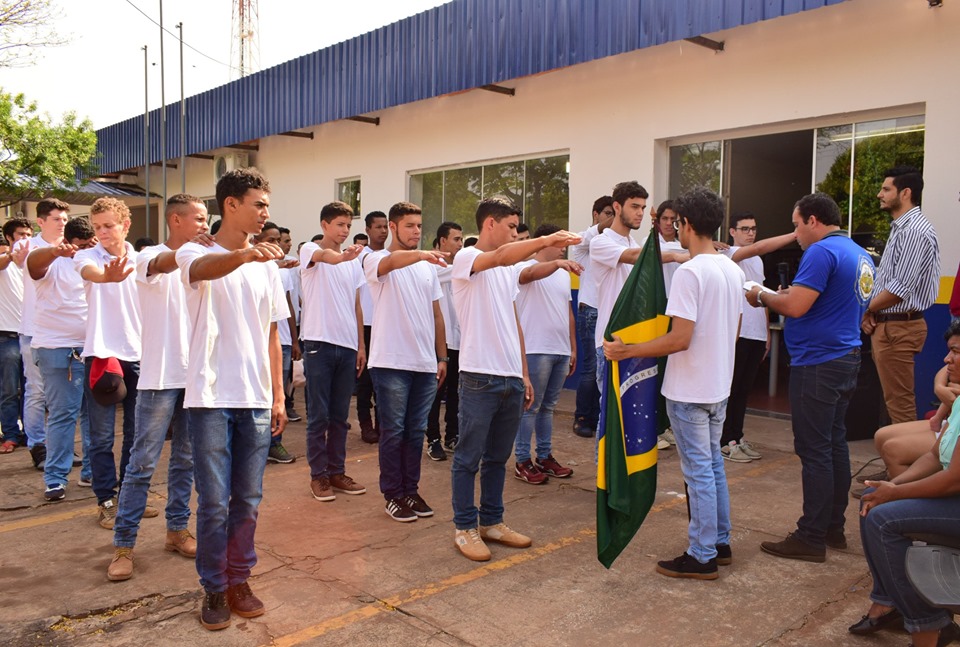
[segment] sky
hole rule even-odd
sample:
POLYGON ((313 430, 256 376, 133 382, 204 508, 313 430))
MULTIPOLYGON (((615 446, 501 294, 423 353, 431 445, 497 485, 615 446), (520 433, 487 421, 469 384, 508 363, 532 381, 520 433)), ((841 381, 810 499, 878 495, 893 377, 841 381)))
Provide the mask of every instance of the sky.
MULTIPOLYGON (((142 47, 148 46, 149 103, 151 110, 161 105, 160 60, 160 28, 143 14, 159 22, 161 3, 163 8, 163 24, 171 33, 164 36, 165 95, 167 104, 180 100, 180 59, 177 23, 182 22, 185 46, 183 84, 187 97, 236 79, 236 72, 230 69, 232 0, 51 0, 62 15, 49 27, 68 39, 67 45, 39 50, 35 66, 0 69, 0 88, 7 92, 23 93, 56 121, 67 111, 89 118, 97 129, 144 113, 144 61, 142 47)), ((439 5, 446 0, 259 0, 259 69, 264 69, 375 29, 439 5)))

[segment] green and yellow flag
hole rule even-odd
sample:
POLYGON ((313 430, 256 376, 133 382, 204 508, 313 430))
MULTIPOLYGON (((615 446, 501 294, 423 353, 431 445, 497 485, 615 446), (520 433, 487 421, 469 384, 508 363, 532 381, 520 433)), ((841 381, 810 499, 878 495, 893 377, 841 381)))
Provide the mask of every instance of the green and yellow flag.
MULTIPOLYGON (((606 362, 606 378, 603 386, 599 432, 597 487, 597 520, 598 560, 608 569, 632 539, 652 506, 655 497, 657 477, 657 434, 669 425, 660 391, 666 358, 633 359, 606 362)), ((666 296, 659 247, 659 234, 653 229, 615 304, 604 337, 610 341, 615 333, 626 343, 638 343, 651 340, 667 333, 670 319, 665 316, 666 296)))

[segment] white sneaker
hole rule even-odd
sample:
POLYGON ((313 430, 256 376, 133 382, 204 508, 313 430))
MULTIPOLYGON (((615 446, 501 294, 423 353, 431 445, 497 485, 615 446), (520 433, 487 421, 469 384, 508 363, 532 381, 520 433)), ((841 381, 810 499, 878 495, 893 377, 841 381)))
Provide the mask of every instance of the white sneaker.
POLYGON ((662 437, 664 436, 659 436, 657 442, 657 446, 658 450, 665 450, 670 448, 671 444, 667 440, 662 437))
POLYGON ((664 433, 659 437, 665 440, 671 445, 676 445, 676 441, 675 438, 674 433, 671 428, 667 428, 664 433))
POLYGON ((745 453, 743 451, 739 444, 733 443, 720 449, 724 459, 740 463, 749 463, 752 459, 745 453))
POLYGON ((744 454, 748 456, 752 460, 758 460, 762 458, 762 455, 756 451, 748 441, 741 439, 738 445, 744 454))

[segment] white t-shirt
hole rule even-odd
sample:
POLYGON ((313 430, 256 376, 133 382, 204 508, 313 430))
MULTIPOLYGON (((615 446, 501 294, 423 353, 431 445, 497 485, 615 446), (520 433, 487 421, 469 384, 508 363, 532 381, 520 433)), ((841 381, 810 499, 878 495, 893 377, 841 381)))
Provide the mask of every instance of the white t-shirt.
POLYGON ((744 302, 743 292, 744 274, 738 266, 723 254, 699 254, 676 270, 667 304, 666 315, 696 322, 689 348, 668 356, 662 390, 663 396, 674 401, 707 404, 720 402, 729 396, 734 366, 737 329, 744 302))
POLYGON ((83 346, 86 334, 87 304, 83 281, 74 268, 74 259, 66 257, 58 257, 52 262, 43 278, 33 282, 36 292, 31 347, 52 349, 59 348, 78 348, 83 346))
POLYGON ((0 271, 0 331, 15 333, 19 331, 23 304, 24 287, 23 272, 20 267, 11 261, 4 270, 0 271))
POLYGON ((371 336, 371 351, 368 363, 369 367, 435 373, 437 369, 436 333, 433 302, 441 300, 443 295, 435 266, 425 261, 420 261, 409 266, 389 272, 381 276, 377 275, 379 265, 390 253, 389 249, 368 254, 364 264, 364 271, 374 305, 374 315, 371 336))
MULTIPOLYGON (((293 298, 293 280, 294 272, 298 272, 297 268, 280 268, 279 272, 281 280, 281 284, 284 290, 285 296, 289 295, 292 304, 293 298)), ((281 346, 292 346, 292 338, 289 324, 289 320, 278 323, 278 333, 281 346)))
POLYGON ((523 378, 522 361, 514 302, 519 292, 516 267, 495 267, 481 272, 471 273, 475 259, 483 252, 475 247, 465 247, 457 253, 453 265, 452 285, 454 298, 454 304, 461 330, 459 365, 460 371, 523 378))
POLYGON ((443 315, 445 327, 446 341, 448 349, 459 350, 460 346, 460 327, 453 301, 452 278, 452 264, 445 267, 436 267, 437 273, 443 296, 440 302, 441 311, 443 315))
POLYGON ((592 240, 590 246, 590 254, 598 296, 598 313, 595 337, 595 348, 602 346, 603 336, 616 301, 633 267, 633 265, 619 262, 620 257, 625 249, 640 247, 631 235, 621 236, 610 227, 592 240))
MULTIPOLYGON (((363 322, 364 326, 372 326, 374 317, 374 304, 369 287, 365 280, 360 288, 360 299, 363 316, 363 322)), ((364 269, 364 259, 373 251, 369 246, 365 246, 359 255, 357 260, 360 262, 362 272, 364 269)))
POLYGON ((164 244, 143 248, 136 256, 136 276, 141 316, 142 348, 138 389, 146 390, 182 389, 186 387, 189 344, 189 331, 185 293, 179 268, 171 272, 147 275, 149 263, 161 253, 172 251, 164 244))
MULTIPOLYGON (((674 274, 681 264, 676 262, 672 262, 663 264, 663 273, 666 293, 669 295, 672 279, 674 274)), ((683 247, 678 240, 671 241, 667 241, 659 233, 660 239, 660 246, 661 252, 674 251, 683 251, 683 247)))
MULTIPOLYGON (((23 284, 23 301, 19 331, 23 335, 30 336, 34 335, 34 325, 36 302, 36 282, 30 277, 25 262, 22 268, 23 284)), ((14 246, 15 250, 27 245, 31 253, 35 249, 51 246, 38 234, 31 238, 21 240, 14 246)))
POLYGON ((365 283, 358 259, 338 264, 316 263, 310 266, 312 256, 320 247, 315 243, 305 243, 301 249, 301 278, 303 293, 303 308, 300 334, 301 339, 328 343, 357 351, 359 345, 356 306, 357 290, 365 283))
POLYGON ((584 304, 596 308, 598 301, 597 289, 590 254, 590 244, 594 237, 598 236, 599 225, 594 225, 579 234, 582 239, 580 243, 570 247, 570 259, 582 265, 584 269, 579 278, 578 304, 584 304))
POLYGON ((208 254, 229 252, 217 243, 210 248, 188 242, 177 251, 176 257, 185 289, 190 328, 189 360, 184 407, 189 408, 245 408, 270 409, 273 399, 269 349, 270 325, 287 319, 289 315, 277 264, 272 262, 246 263, 224 277, 210 281, 190 282, 190 266, 196 260, 208 254))
MULTIPOLYGON (((766 308, 744 307, 740 333, 741 338, 766 342, 768 331, 768 316, 766 308)), ((737 262, 743 272, 747 281, 755 281, 762 285, 764 281, 763 263, 760 257, 754 256, 737 262)), ((727 256, 731 258, 740 247, 733 246, 723 252, 727 256)))
MULTIPOLYGON (((296 322, 299 327, 301 312, 301 299, 302 293, 299 266, 283 270, 290 275, 290 297, 293 307, 296 322)), ((286 255, 283 260, 291 260, 299 262, 299 257, 292 255, 286 255)))
MULTIPOLYGON (((141 355, 141 316, 136 284, 136 264, 137 254, 130 243, 125 243, 127 258, 127 267, 134 267, 134 271, 119 283, 95 283, 84 280, 84 286, 88 307, 85 341, 82 357, 112 357, 131 362, 139 362, 141 355)), ((114 258, 99 242, 94 248, 78 251, 74 257, 74 266, 78 276, 85 267, 102 268, 114 258)))
MULTIPOLYGON (((570 355, 570 319, 571 283, 570 274, 564 270, 558 270, 543 279, 520 285, 516 304, 521 326, 524 333, 524 346, 527 354, 570 355)), ((523 269, 538 264, 535 260, 519 263, 516 267, 522 273, 523 269)))

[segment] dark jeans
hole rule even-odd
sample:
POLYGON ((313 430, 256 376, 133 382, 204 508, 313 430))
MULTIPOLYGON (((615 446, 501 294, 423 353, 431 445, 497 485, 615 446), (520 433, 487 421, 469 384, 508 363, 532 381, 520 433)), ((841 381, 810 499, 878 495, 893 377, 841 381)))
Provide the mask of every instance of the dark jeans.
POLYGON ((197 543, 196 566, 203 588, 212 592, 224 592, 230 585, 245 583, 257 561, 254 542, 259 506, 262 496, 263 475, 269 450, 271 411, 267 409, 214 409, 192 408, 187 410, 188 427, 194 451, 195 484, 197 493, 197 543))
POLYGON ((304 368, 306 380, 306 395, 310 404, 307 410, 307 457, 311 473, 311 480, 345 473, 347 425, 351 397, 355 383, 357 352, 352 349, 324 342, 305 340, 303 344, 304 368))
POLYGON ((851 480, 849 454, 846 438, 845 416, 851 396, 856 386, 860 360, 859 348, 842 357, 816 365, 791 367, 790 382, 790 398, 795 451, 801 460, 802 468, 803 513, 797 524, 797 537, 813 547, 824 547, 827 532, 843 532, 851 480))
POLYGON ((766 351, 766 342, 739 337, 736 343, 735 362, 730 395, 728 400, 722 436, 719 443, 721 447, 728 445, 732 441, 740 442, 743 437, 743 426, 747 405, 748 398, 754 384, 759 367, 766 351))
POLYGON ((466 529, 499 524, 503 519, 503 493, 505 478, 505 465, 512 453, 523 410, 524 387, 521 378, 460 372, 460 436, 451 471, 452 479, 452 504, 456 529, 466 529), (480 471, 480 508, 475 507, 475 479, 480 471))
POLYGON ((123 412, 122 440, 119 479, 114 454, 115 425, 117 404, 103 406, 94 399, 90 386, 90 373, 93 359, 88 357, 85 362, 84 389, 90 425, 90 455, 92 474, 92 487, 99 503, 103 503, 117 495, 118 485, 122 483, 129 459, 134 437, 140 367, 139 362, 119 361, 124 374, 123 379, 128 393, 122 402, 123 412))
POLYGON ((593 429, 597 428, 600 413, 600 395, 596 382, 595 334, 597 318, 597 309, 589 305, 581 304, 578 309, 578 315, 576 319, 576 329, 579 349, 577 370, 579 377, 576 400, 575 421, 586 428, 593 429))
POLYGON ((445 416, 445 440, 450 440, 459 436, 459 424, 458 420, 459 412, 459 351, 455 349, 448 349, 449 362, 445 381, 438 390, 429 413, 426 435, 428 443, 440 440, 441 434, 439 420, 439 414, 441 403, 445 396, 446 401, 445 416))
MULTIPOLYGON (((366 365, 356 381, 356 401, 358 421, 361 425, 366 424, 372 424, 379 425, 379 416, 371 416, 375 394, 372 380, 368 369, 366 365)), ((364 339, 366 351, 366 357, 370 358, 371 332, 371 326, 364 326, 364 339)))
POLYGON ((386 500, 398 499, 417 493, 420 476, 424 433, 431 404, 435 399, 437 388, 436 374, 432 373, 374 367, 370 369, 372 379, 377 397, 380 422, 379 450, 380 488, 386 500))
POLYGON ((19 338, 16 333, 3 332, 0 338, 0 430, 2 430, 4 441, 10 441, 20 444, 26 437, 20 427, 20 411, 22 367, 19 338))

